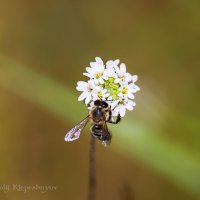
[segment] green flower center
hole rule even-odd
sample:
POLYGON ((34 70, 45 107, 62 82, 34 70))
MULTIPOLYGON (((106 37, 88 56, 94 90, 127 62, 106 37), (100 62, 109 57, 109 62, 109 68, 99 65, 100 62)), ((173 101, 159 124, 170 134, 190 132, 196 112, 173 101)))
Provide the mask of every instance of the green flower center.
POLYGON ((102 72, 98 72, 95 74, 95 78, 98 79, 102 76, 102 72))
POLYGON ((101 91, 100 90, 97 94, 97 95, 101 100, 103 96, 103 95, 101 91))
POLYGON ((122 94, 127 94, 128 90, 127 86, 126 88, 125 86, 122 91, 122 94))
POLYGON ((118 100, 119 99, 118 95, 119 91, 119 87, 120 87, 119 83, 114 83, 114 79, 115 80, 113 77, 109 77, 108 80, 104 81, 104 84, 101 86, 106 89, 110 95, 114 100, 118 100))

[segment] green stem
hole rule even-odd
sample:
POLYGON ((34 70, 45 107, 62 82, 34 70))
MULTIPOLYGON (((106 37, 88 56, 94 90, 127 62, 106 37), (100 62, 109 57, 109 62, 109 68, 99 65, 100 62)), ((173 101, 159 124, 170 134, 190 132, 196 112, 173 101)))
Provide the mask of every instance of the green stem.
POLYGON ((88 194, 88 200, 95 200, 96 194, 95 196, 96 192, 96 179, 95 162, 95 138, 91 135, 90 143, 89 156, 89 177, 88 194))

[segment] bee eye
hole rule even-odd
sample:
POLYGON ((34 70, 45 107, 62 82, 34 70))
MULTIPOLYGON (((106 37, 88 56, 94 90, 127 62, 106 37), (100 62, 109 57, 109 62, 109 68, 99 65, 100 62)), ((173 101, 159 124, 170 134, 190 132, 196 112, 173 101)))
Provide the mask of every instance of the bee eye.
POLYGON ((94 105, 96 106, 100 106, 101 105, 101 101, 100 100, 96 100, 95 102, 94 100, 94 105))
POLYGON ((108 106, 108 102, 107 104, 104 100, 103 102, 102 100, 101 105, 103 108, 107 108, 108 106))

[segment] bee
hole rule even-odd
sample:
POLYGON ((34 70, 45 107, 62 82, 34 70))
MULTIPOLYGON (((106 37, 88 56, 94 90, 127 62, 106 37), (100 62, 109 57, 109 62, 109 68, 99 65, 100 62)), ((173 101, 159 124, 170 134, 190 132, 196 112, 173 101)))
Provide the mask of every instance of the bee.
POLYGON ((107 102, 99 99, 93 102, 93 106, 92 107, 89 111, 88 116, 76 125, 69 131, 67 133, 65 136, 65 141, 73 141, 79 138, 82 131, 89 121, 91 125, 90 131, 92 135, 93 136, 101 141, 104 146, 109 146, 111 142, 112 136, 111 132, 109 131, 107 126, 107 122, 109 123, 116 124, 120 122, 121 118, 121 117, 118 113, 118 115, 115 120, 113 118, 111 108, 107 102))

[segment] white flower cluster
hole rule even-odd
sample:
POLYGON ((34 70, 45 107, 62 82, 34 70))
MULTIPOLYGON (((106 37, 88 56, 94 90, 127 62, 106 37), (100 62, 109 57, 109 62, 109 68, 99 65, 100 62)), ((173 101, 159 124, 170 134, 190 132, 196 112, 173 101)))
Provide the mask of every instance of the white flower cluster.
POLYGON ((126 71, 126 67, 124 63, 120 64, 120 60, 109 60, 104 64, 103 60, 99 57, 95 57, 95 62, 90 62, 90 67, 86 67, 86 73, 82 73, 90 79, 86 82, 82 81, 78 81, 76 89, 82 93, 78 99, 80 101, 85 100, 85 104, 88 106, 89 110, 91 105, 97 99, 105 100, 111 107, 113 117, 120 114, 121 118, 125 116, 126 109, 129 110, 133 110, 134 106, 137 104, 133 101, 134 97, 134 93, 135 93, 141 89, 135 84, 138 78, 137 75, 132 75, 126 71))

